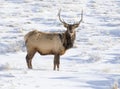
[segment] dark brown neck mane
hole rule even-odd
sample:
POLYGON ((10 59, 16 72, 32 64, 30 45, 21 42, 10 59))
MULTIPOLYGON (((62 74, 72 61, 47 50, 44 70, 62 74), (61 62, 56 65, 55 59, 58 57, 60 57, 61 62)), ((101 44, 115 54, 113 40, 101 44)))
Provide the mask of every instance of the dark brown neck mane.
POLYGON ((75 38, 75 34, 74 32, 73 36, 69 36, 71 35, 66 31, 64 35, 65 36, 64 39, 63 46, 64 46, 66 50, 73 47, 74 42, 75 38))

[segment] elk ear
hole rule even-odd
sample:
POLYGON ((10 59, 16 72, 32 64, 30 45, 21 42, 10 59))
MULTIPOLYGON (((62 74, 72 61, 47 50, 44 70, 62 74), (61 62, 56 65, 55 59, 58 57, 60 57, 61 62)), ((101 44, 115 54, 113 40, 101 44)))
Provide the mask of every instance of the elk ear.
POLYGON ((65 23, 64 26, 66 29, 68 26, 68 24, 65 23))
POLYGON ((74 24, 73 27, 76 28, 80 25, 78 24, 74 24))

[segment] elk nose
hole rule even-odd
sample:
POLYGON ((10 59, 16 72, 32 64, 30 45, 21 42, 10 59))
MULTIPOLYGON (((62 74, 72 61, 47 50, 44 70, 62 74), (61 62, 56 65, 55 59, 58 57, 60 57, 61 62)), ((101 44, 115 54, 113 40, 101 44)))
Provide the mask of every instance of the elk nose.
POLYGON ((70 30, 70 33, 73 33, 73 30, 70 30))

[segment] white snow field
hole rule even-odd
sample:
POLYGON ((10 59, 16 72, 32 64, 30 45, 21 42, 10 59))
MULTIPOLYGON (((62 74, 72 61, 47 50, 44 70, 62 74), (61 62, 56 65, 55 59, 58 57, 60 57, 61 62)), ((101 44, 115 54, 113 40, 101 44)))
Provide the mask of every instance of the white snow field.
POLYGON ((120 0, 0 0, 0 89, 119 89, 120 87, 120 0), (62 24, 59 20, 57 15, 60 8, 61 8, 61 16, 65 21, 69 23, 73 23, 78 22, 80 18, 82 8, 84 13, 83 21, 80 25, 76 30, 76 39, 74 47, 68 50, 65 55, 61 56, 61 60, 60 71, 53 71, 53 55, 41 56, 37 53, 33 59, 33 69, 29 70, 26 65, 26 59, 25 61, 26 51, 24 41, 24 35, 30 31, 37 29, 37 30, 45 32, 64 32, 65 30, 62 24), (116 84, 116 88, 112 88, 115 86, 116 84))

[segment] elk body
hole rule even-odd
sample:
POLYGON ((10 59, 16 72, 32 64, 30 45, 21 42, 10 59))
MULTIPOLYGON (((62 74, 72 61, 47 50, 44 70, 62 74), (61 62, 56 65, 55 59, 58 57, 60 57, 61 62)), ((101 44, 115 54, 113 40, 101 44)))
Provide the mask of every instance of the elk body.
POLYGON ((70 24, 66 23, 65 21, 60 18, 60 10, 58 14, 59 18, 59 19, 67 30, 63 33, 48 33, 42 32, 35 30, 30 32, 26 34, 24 38, 25 38, 25 43, 27 51, 26 59, 27 65, 29 69, 32 69, 32 59, 36 52, 40 53, 42 55, 54 55, 54 59, 53 63, 54 65, 53 70, 56 70, 56 67, 58 71, 59 70, 60 60, 60 55, 63 55, 66 51, 68 49, 73 47, 74 42, 76 34, 75 29, 76 28, 79 26, 82 20, 83 16, 83 11, 81 14, 81 19, 78 23, 70 24))

